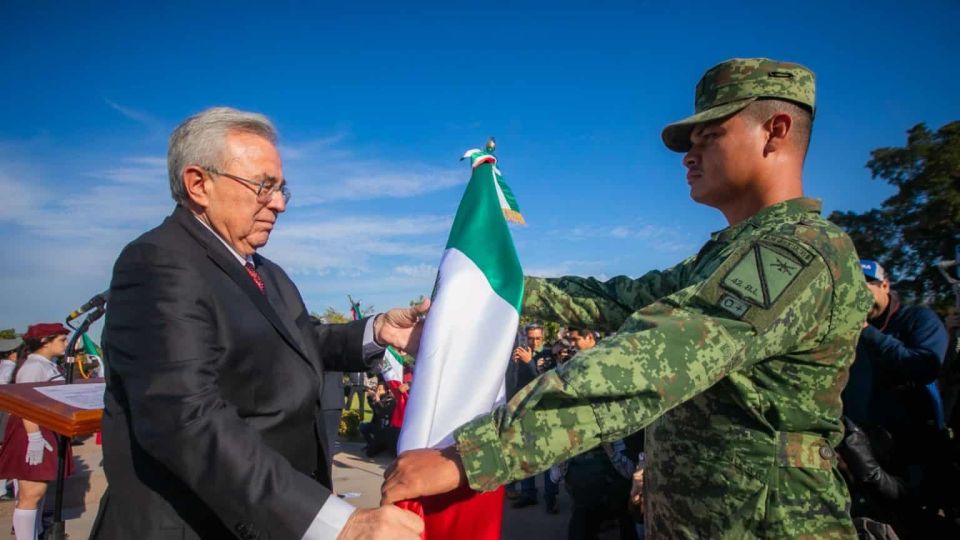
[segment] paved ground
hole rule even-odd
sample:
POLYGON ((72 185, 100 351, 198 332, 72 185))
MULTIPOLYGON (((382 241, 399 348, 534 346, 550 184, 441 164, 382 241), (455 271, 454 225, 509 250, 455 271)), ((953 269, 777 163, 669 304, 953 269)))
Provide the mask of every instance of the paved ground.
MULTIPOLYGON (((84 539, 88 538, 106 482, 101 466, 102 455, 101 448, 91 439, 80 446, 74 446, 76 473, 67 482, 65 492, 65 504, 66 530, 72 539, 84 539)), ((355 442, 339 442, 334 459, 334 489, 350 503, 363 508, 379 506, 379 492, 383 471, 391 459, 383 455, 373 459, 365 457, 362 452, 362 444, 355 442)), ((505 502, 503 538, 507 540, 527 540, 544 538, 558 540, 565 538, 570 500, 561 488, 560 501, 560 513, 556 515, 547 514, 542 503, 537 506, 513 510, 510 500, 505 502)), ((7 536, 14 507, 14 501, 1 501, 0 506, 0 540, 13 537, 7 536)), ((53 505, 53 487, 45 501, 51 513, 53 505)), ((611 531, 602 538, 616 538, 615 532, 611 531)))

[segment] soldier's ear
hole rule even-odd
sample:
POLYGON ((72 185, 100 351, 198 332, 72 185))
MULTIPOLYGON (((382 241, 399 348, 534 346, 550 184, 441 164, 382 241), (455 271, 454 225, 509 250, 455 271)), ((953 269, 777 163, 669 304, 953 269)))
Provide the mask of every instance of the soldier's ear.
POLYGON ((780 112, 775 114, 763 124, 763 128, 767 138, 767 142, 764 148, 764 155, 783 150, 790 142, 790 132, 792 128, 793 120, 791 116, 786 113, 780 112))

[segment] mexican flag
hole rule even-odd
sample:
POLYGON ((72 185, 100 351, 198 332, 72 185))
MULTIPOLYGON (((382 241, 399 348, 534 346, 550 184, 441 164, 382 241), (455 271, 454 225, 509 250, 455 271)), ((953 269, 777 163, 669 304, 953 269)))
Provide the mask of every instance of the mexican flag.
POLYGON ((363 315, 359 302, 355 302, 352 297, 348 295, 348 300, 350 304, 350 308, 352 320, 356 321, 362 319, 363 315))
POLYGON ((79 360, 77 364, 80 374, 83 379, 87 379, 94 375, 95 367, 100 366, 99 376, 105 376, 103 365, 103 355, 102 350, 85 332, 81 337, 83 355, 85 358, 79 360))
MULTIPOLYGON (((515 198, 504 182, 491 151, 471 150, 463 157, 471 160, 472 176, 461 201, 439 268, 430 311, 421 339, 413 385, 398 446, 399 452, 420 448, 441 448, 453 444, 453 431, 462 424, 490 411, 504 396, 504 376, 514 344, 523 292, 523 274, 506 220, 522 222, 515 198)), ((453 493, 419 500, 426 525, 425 538, 431 540, 450 538, 483 539, 500 537, 504 489, 479 494, 467 488, 453 493)), ((405 506, 418 511, 417 504, 405 506)))
POLYGON ((384 355, 380 370, 383 377, 388 387, 392 388, 402 384, 403 374, 403 363, 401 355, 392 347, 388 346, 384 352, 384 355))
POLYGON ((392 347, 388 346, 384 352, 383 358, 380 371, 387 388, 393 395, 396 402, 390 421, 392 427, 400 428, 403 424, 406 409, 409 398, 409 394, 400 391, 400 387, 403 383, 403 375, 404 373, 402 356, 392 347))

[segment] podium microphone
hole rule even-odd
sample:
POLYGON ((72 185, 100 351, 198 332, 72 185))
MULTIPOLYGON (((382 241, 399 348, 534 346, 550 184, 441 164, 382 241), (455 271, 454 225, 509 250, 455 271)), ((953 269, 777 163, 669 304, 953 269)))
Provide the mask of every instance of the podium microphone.
POLYGON ((67 316, 66 321, 68 323, 78 318, 92 309, 103 306, 107 303, 109 295, 109 289, 92 297, 91 299, 76 310, 72 312, 67 316))

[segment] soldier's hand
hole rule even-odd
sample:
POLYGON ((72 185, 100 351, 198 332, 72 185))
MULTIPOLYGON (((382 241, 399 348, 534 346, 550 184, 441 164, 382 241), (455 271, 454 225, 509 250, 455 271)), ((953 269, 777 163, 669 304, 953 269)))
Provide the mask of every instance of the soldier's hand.
POLYGON ((389 505, 374 509, 359 509, 353 512, 336 539, 339 540, 371 540, 388 538, 406 540, 419 540, 424 529, 424 524, 421 518, 415 514, 392 505, 389 505))
POLYGON ((466 477, 461 460, 454 447, 449 447, 442 450, 430 449, 420 449, 403 452, 385 472, 385 481, 381 489, 382 497, 381 504, 390 504, 394 502, 450 492, 467 483, 466 477))

